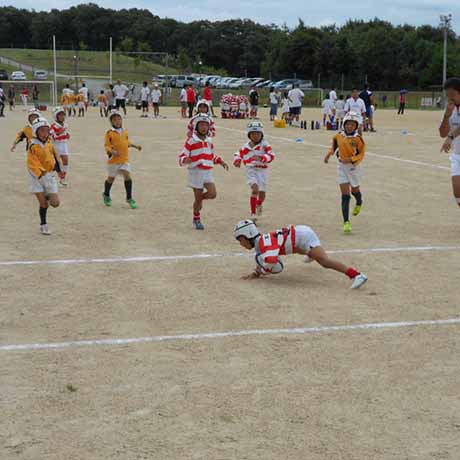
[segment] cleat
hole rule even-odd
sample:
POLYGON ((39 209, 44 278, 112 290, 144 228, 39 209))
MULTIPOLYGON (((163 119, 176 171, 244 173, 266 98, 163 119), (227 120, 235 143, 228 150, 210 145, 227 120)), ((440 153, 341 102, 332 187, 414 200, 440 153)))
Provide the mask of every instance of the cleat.
POLYGON ((201 221, 199 220, 194 220, 193 224, 196 230, 204 230, 205 228, 201 221))
POLYGON ((362 209, 362 205, 356 205, 354 208, 353 212, 353 216, 358 216, 360 213, 362 209))
POLYGON ((131 209, 137 209, 138 207, 137 203, 134 199, 130 198, 132 199, 127 200, 127 203, 130 205, 131 209))
POLYGON ((350 221, 348 221, 344 223, 344 233, 346 234, 350 234, 352 231, 352 226, 350 221))
POLYGON ((103 192, 102 197, 103 195, 104 204, 108 207, 112 206, 112 201, 111 197, 106 195, 103 192))
POLYGON ((61 186, 65 186, 64 187, 68 185, 68 183, 64 177, 62 180, 61 178, 59 182, 61 186))
POLYGON ((42 235, 51 235, 51 231, 49 229, 48 225, 46 224, 42 225, 40 225, 40 231, 42 235))
POLYGON ((250 219, 251 220, 254 222, 256 222, 258 218, 257 214, 251 214, 250 219))
POLYGON ((263 205, 261 205, 263 204, 259 205, 256 207, 256 211, 258 216, 261 216, 263 212, 263 205))
POLYGON ((368 277, 365 275, 361 273, 354 278, 353 281, 351 288, 352 289, 358 289, 362 286, 368 281, 368 277))

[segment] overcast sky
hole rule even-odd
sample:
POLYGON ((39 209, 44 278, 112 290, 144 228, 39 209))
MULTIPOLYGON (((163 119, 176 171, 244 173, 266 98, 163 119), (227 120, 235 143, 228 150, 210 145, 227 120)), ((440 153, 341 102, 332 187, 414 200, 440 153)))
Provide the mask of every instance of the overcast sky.
MULTIPOLYGON (((289 26, 296 26, 299 17, 303 19, 307 25, 343 24, 348 18, 370 19, 377 17, 387 20, 395 24, 407 23, 415 25, 427 24, 438 25, 440 14, 450 13, 454 15, 453 29, 460 34, 460 0, 329 0, 325 1, 317 0, 293 0, 286 2, 278 0, 179 0, 175 1, 167 0, 93 0, 93 2, 105 7, 116 8, 147 8, 160 17, 168 17, 183 21, 189 21, 202 19, 219 20, 233 18, 249 18, 262 23, 268 24, 272 23, 281 24, 285 23, 289 26)), ((34 0, 0 0, 0 5, 12 5, 18 7, 30 9, 62 9, 84 2, 68 0, 42 0, 38 3, 34 0)))

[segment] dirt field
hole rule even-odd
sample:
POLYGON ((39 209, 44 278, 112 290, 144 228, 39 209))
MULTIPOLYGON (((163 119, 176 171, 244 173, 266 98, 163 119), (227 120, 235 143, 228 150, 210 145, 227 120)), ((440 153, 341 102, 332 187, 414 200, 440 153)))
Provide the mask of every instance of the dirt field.
MULTIPOLYGON (((288 257, 284 273, 274 278, 245 282, 239 279, 253 268, 253 259, 243 256, 231 233, 236 222, 249 216, 249 191, 243 170, 216 168, 217 201, 205 203, 203 218, 207 230, 198 233, 191 228, 192 192, 187 188, 186 170, 178 167, 177 158, 184 142, 185 122, 179 119, 177 109, 168 109, 162 120, 140 119, 132 108, 125 122, 133 140, 144 145, 143 153, 132 152, 134 191, 140 209, 130 210, 124 200, 123 182, 118 178, 113 188, 113 208, 104 207, 101 196, 105 174, 104 134, 109 124, 92 109, 86 119, 70 119, 73 153, 70 186, 60 192, 62 208, 48 211, 52 237, 40 236, 37 202, 29 193, 23 144, 13 154, 8 151, 15 134, 24 124, 24 112, 16 111, 0 121, 3 144, 0 167, 4 198, 1 214, 0 265, 0 459, 136 460, 141 459, 250 460, 458 460, 460 444, 460 322, 445 324, 441 321, 459 318, 458 284, 460 213, 451 196, 448 157, 439 155, 438 112, 409 112, 402 119, 393 112, 377 112, 377 133, 366 137, 369 153, 364 163, 364 212, 353 220, 353 235, 343 235, 335 161, 326 166, 322 161, 332 133, 291 128, 282 130, 269 126, 267 112, 261 114, 276 155, 261 228, 266 231, 291 223, 308 224, 317 231, 325 248, 345 262, 356 266, 370 277, 364 289, 351 292, 347 278, 302 262, 301 257, 288 257), (388 324, 431 320, 432 324, 388 324), (57 348, 38 348, 55 343, 57 348)), ((234 151, 245 142, 245 121, 217 121, 216 149, 230 164, 234 151)), ((320 110, 307 110, 304 119, 320 119, 320 110)))

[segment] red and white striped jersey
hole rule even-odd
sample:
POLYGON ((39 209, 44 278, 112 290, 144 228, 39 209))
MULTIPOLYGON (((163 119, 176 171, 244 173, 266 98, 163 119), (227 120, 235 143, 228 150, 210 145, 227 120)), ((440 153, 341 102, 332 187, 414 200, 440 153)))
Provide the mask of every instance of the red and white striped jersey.
POLYGON ((190 169, 197 168, 207 170, 213 169, 214 164, 221 164, 223 160, 214 153, 214 147, 211 138, 207 137, 203 140, 199 138, 195 133, 191 138, 187 139, 182 152, 179 157, 179 165, 183 167, 185 159, 190 158, 192 162, 186 166, 190 169))
POLYGON ((252 147, 250 142, 246 143, 239 151, 235 153, 234 158, 234 165, 238 166, 242 163, 247 167, 264 168, 268 168, 268 164, 272 162, 275 158, 272 148, 270 144, 264 140, 260 143, 252 147))
MULTIPOLYGON (((198 114, 191 118, 187 128, 187 138, 191 138, 193 136, 194 132, 194 128, 195 118, 200 115, 202 115, 203 114, 198 114)), ((208 115, 210 122, 208 136, 211 137, 215 137, 216 133, 216 130, 215 123, 212 118, 208 115)))
POLYGON ((70 138, 70 134, 67 129, 68 129, 68 127, 65 123, 62 125, 56 122, 55 122, 51 124, 50 133, 54 141, 59 142, 65 142, 69 140, 70 138))
POLYGON ((292 254, 296 252, 296 226, 290 225, 291 226, 273 232, 261 235, 255 242, 255 246, 256 254, 255 258, 257 265, 256 271, 264 274, 277 273, 281 272, 284 268, 279 256, 284 255, 292 254))

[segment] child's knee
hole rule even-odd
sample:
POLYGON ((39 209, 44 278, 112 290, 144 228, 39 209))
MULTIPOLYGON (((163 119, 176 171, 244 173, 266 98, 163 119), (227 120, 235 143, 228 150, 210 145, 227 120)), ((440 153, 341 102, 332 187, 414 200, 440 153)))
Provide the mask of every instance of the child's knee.
POLYGON ((55 208, 59 207, 60 203, 59 199, 55 198, 54 199, 50 199, 50 205, 54 208, 55 208))
POLYGON ((217 195, 217 193, 214 189, 214 191, 211 191, 207 192, 207 198, 211 200, 212 200, 216 199, 217 195))

